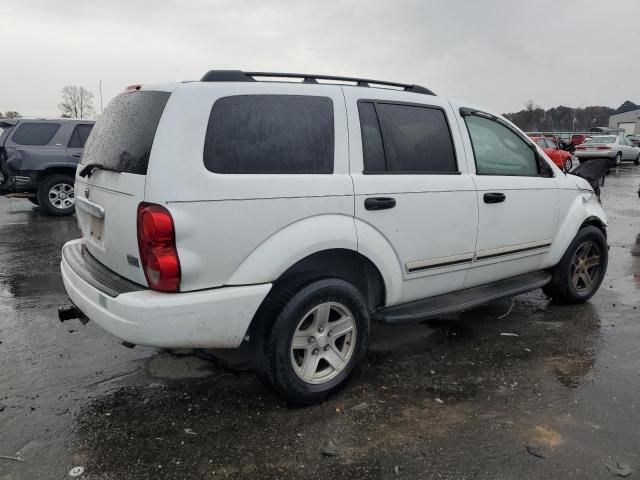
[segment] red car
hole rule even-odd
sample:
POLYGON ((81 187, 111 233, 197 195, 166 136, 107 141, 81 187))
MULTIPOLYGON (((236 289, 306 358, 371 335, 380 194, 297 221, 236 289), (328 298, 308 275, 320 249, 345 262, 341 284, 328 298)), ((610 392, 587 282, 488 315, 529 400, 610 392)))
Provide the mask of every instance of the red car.
POLYGON ((555 142, 548 138, 544 137, 532 136, 531 139, 542 148, 545 153, 557 166, 567 172, 572 166, 572 154, 559 148, 555 142))

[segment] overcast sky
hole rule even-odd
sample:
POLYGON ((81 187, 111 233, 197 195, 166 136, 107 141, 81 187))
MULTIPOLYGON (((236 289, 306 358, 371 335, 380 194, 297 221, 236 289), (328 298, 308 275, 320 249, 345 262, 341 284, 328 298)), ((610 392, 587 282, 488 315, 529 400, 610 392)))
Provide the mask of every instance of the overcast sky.
POLYGON ((138 0, 1 0, 0 13, 4 41, 0 51, 0 111, 16 110, 25 115, 59 116, 60 89, 68 84, 83 85, 96 94, 96 108, 100 109, 98 83, 102 79, 104 104, 129 84, 198 79, 211 68, 322 73, 373 78, 425 85, 443 96, 465 99, 501 112, 519 111, 529 98, 544 107, 598 105, 616 107, 628 99, 640 104, 640 0, 589 1, 585 0, 349 0, 341 1, 319 0, 246 1, 240 0, 138 0))

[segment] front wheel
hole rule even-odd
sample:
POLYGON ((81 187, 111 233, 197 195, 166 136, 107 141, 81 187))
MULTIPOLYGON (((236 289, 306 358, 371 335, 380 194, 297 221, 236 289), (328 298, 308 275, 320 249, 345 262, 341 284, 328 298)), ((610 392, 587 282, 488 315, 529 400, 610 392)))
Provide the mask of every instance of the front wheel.
POLYGON ((359 290, 349 283, 339 279, 330 278, 312 282, 291 295, 277 316, 273 324, 259 341, 264 343, 257 348, 256 365, 262 376, 288 403, 296 405, 309 405, 322 401, 344 386, 362 362, 368 349, 370 329, 370 315, 364 299, 359 290))
POLYGON ((594 295, 599 288, 604 278, 608 262, 608 249, 605 235, 598 227, 589 226, 581 228, 558 265, 554 268, 551 282, 543 288, 544 292, 553 299, 566 303, 584 303, 594 295))
POLYGON ((74 178, 72 176, 64 175, 54 175, 45 179, 40 185, 37 192, 37 202, 47 215, 57 216, 69 215, 75 212, 74 178))

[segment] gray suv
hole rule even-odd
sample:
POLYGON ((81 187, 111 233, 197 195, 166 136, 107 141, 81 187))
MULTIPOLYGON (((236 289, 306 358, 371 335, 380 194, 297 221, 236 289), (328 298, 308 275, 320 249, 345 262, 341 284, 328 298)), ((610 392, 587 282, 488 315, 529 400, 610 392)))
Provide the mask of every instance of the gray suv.
POLYGON ((74 180, 76 169, 94 122, 82 119, 0 119, 0 185, 0 195, 27 198, 33 203, 40 206, 44 212, 50 215, 68 215, 73 213, 75 209, 74 180))

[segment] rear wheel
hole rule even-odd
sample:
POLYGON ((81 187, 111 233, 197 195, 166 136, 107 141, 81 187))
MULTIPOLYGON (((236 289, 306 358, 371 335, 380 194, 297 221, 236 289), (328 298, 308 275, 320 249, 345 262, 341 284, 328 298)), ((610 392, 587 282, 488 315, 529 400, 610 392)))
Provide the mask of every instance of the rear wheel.
POLYGON ((38 203, 45 212, 49 215, 58 216, 74 214, 75 209, 74 178, 67 175, 53 175, 42 182, 38 188, 37 197, 38 203))
POLYGON ((571 157, 567 157, 564 162, 564 163, 563 167, 565 172, 567 172, 571 170, 572 166, 572 161, 571 157))
POLYGON ((621 164, 622 158, 622 153, 620 152, 618 152, 615 157, 614 160, 614 164, 615 166, 619 166, 621 164))
POLYGON ((369 312, 364 299, 358 289, 349 283, 339 279, 330 278, 315 281, 288 295, 281 296, 284 300, 281 310, 272 312, 277 315, 271 327, 265 329, 257 341, 255 362, 261 378, 267 381, 289 403, 297 405, 309 405, 322 401, 344 386, 362 362, 368 349, 370 326, 369 312))
POLYGON ((638 155, 634 160, 634 165, 640 165, 640 154, 638 154, 638 155))
POLYGON ((583 303, 593 296, 599 288, 606 272, 608 261, 608 254, 606 238, 604 234, 598 227, 588 226, 580 230, 554 270, 551 282, 542 289, 550 297, 564 303, 583 303))

